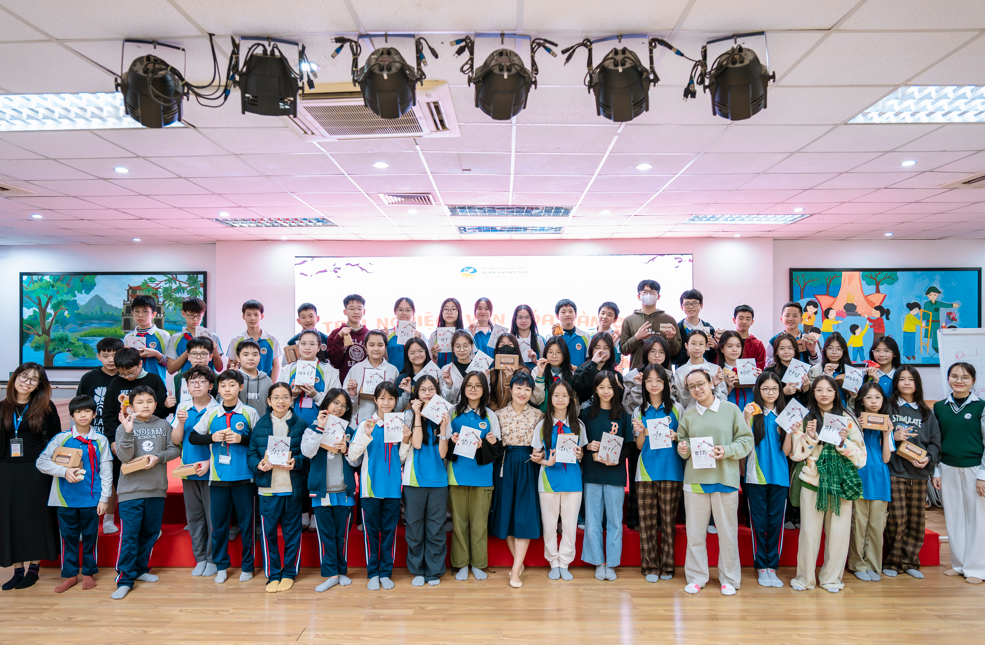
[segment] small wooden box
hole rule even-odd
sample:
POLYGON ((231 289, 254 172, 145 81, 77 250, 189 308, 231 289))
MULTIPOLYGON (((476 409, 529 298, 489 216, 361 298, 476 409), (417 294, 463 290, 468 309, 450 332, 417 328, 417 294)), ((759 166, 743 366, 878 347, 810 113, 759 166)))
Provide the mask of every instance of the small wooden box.
POLYGON ((520 357, 516 355, 502 354, 496 354, 494 362, 494 369, 500 370, 506 367, 511 367, 514 369, 518 368, 521 364, 520 357))
POLYGON ((893 428, 888 415, 871 413, 862 413, 860 420, 861 425, 865 429, 884 431, 892 431, 893 428))
POLYGON ((913 462, 921 460, 926 457, 928 451, 914 444, 907 441, 902 441, 898 446, 896 452, 899 456, 913 462))
POLYGON ((675 324, 671 323, 660 323, 659 326, 659 330, 662 334, 665 330, 673 330, 676 326, 675 324))
POLYGON ((172 475, 176 477, 186 477, 194 475, 197 473, 197 464, 184 464, 177 467, 172 471, 172 475))
POLYGON ((299 357, 298 352, 298 347, 295 345, 288 345, 283 348, 284 352, 285 360, 287 364, 291 364, 297 362, 299 357))
POLYGON ((149 455, 144 455, 121 465, 121 472, 125 474, 134 472, 140 470, 145 469, 149 461, 149 455))
POLYGON ((60 466, 68 468, 80 468, 82 461, 82 450, 77 448, 62 447, 57 447, 52 456, 52 462, 60 466))
POLYGON ((804 340, 798 337, 797 342, 798 352, 802 353, 806 351, 806 344, 804 340))

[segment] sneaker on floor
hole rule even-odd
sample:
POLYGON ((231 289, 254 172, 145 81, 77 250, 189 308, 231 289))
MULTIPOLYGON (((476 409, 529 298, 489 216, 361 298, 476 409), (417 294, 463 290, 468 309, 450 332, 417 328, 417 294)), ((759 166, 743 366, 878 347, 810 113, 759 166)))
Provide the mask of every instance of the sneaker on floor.
POLYGON ((721 594, 725 596, 731 596, 736 594, 736 589, 732 585, 725 583, 727 584, 722 584, 721 589, 721 594))
POLYGON ((686 585, 684 589, 685 592, 692 595, 699 593, 701 588, 698 584, 694 583, 689 583, 691 584, 686 585))
POLYGON ((853 574, 857 579, 864 581, 871 581, 871 580, 867 571, 854 571, 853 574))
POLYGON ((768 569, 758 569, 758 584, 763 587, 772 587, 772 582, 767 570, 768 569))
POLYGON ((778 577, 775 570, 771 569, 767 569, 767 572, 770 577, 772 587, 777 588, 781 588, 785 585, 778 577))

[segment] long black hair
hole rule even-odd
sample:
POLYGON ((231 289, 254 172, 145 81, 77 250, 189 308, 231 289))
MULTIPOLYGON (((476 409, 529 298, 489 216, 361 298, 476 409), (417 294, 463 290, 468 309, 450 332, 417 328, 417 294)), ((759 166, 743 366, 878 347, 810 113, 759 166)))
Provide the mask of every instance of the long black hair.
POLYGON ((421 370, 431 359, 430 350, 424 340, 420 338, 415 337, 408 340, 404 346, 404 368, 403 372, 409 376, 413 377, 417 373, 409 358, 409 351, 412 346, 419 346, 425 351, 425 361, 421 366, 421 370))
POLYGON ((41 433, 43 429, 43 421, 48 412, 51 405, 51 384, 43 367, 35 362, 25 362, 16 368, 8 380, 5 397, 0 404, 0 416, 9 427, 13 429, 13 418, 17 407, 15 383, 21 375, 33 372, 37 375, 38 383, 35 389, 30 393, 27 411, 22 413, 27 424, 27 429, 34 433, 41 433))
MULTIPOLYGON (((422 428, 423 432, 422 441, 423 445, 429 445, 438 441, 438 434, 440 430, 440 426, 422 415, 422 428)), ((434 387, 436 396, 440 395, 440 386, 435 378, 430 375, 423 375, 414 384, 412 389, 411 400, 420 400, 419 391, 423 383, 430 382, 434 387)), ((422 400, 422 409, 424 404, 422 400)))
POLYGON ((470 372, 464 376, 461 386, 458 401, 455 408, 455 416, 464 415, 469 409, 469 403, 466 394, 466 386, 470 378, 477 377, 482 388, 482 392, 480 400, 476 410, 479 417, 487 417, 487 407, 489 403, 490 395, 489 385, 485 375, 481 372, 470 372))
POLYGON ((597 393, 598 388, 603 382, 608 381, 614 393, 611 409, 608 411, 610 420, 617 421, 622 418, 623 411, 621 408, 621 403, 623 395, 623 388, 614 372, 609 369, 598 372, 594 380, 592 391, 592 404, 588 412, 588 418, 593 419, 597 417, 602 411, 601 405, 597 393))
POLYGON ((758 377, 753 390, 753 400, 764 413, 753 416, 752 423, 752 430, 755 444, 759 444, 765 436, 765 427, 766 405, 760 391, 763 384, 767 382, 772 381, 776 383, 779 390, 778 397, 774 405, 778 416, 786 406, 786 402, 783 391, 784 384, 781 381, 780 377, 774 372, 763 372, 758 377))
POLYGON ((816 420, 818 423, 818 432, 823 424, 823 420, 824 412, 820 410, 819 406, 816 400, 815 392, 818 385, 823 382, 829 383, 835 392, 832 404, 832 409, 830 413, 836 415, 851 415, 851 411, 845 408, 840 397, 838 385, 834 378, 826 374, 822 374, 814 379, 809 389, 808 414, 804 421, 816 420))
POLYGON ((867 411, 864 405, 864 399, 872 389, 877 391, 882 399, 882 404, 878 412, 880 414, 889 414, 889 399, 885 394, 877 381, 867 381, 860 387, 855 399, 854 410, 856 417, 867 411))
POLYGON ((649 364, 644 369, 642 373, 642 386, 643 401, 640 408, 641 413, 645 413, 652 404, 650 400, 650 395, 646 388, 646 381, 652 373, 656 373, 658 377, 663 383, 663 389, 661 395, 661 404, 668 415, 673 407, 673 400, 671 390, 669 372, 662 365, 656 364, 649 364))
POLYGON ((347 391, 341 388, 332 388, 326 392, 319 409, 322 410, 327 410, 329 405, 340 395, 344 396, 345 406, 345 412, 340 418, 347 422, 351 421, 352 409, 352 400, 347 391))
POLYGON ((630 369, 641 369, 649 364, 649 356, 654 344, 659 344, 664 351, 665 357, 664 363, 659 364, 666 370, 670 370, 672 358, 668 341, 662 334, 655 334, 648 337, 643 344, 643 351, 637 360, 635 353, 630 369))
MULTIPOLYGON (((566 342, 560 337, 554 336, 547 340, 545 344, 543 357, 546 358, 548 351, 551 347, 556 345, 560 349, 562 356, 562 362, 559 368, 561 373, 561 380, 571 382, 573 374, 569 351, 566 342)), ((550 370, 553 366, 549 364, 546 370, 550 370)), ((543 377, 547 379, 546 373, 543 377)))
POLYGON ((460 302, 455 298, 446 298, 442 303, 440 308, 438 317, 441 324, 436 325, 440 327, 446 326, 443 314, 444 306, 449 303, 454 304, 457 310, 457 319, 454 325, 455 330, 460 330, 464 328, 463 321, 462 308, 460 302))
POLYGON ((845 366, 851 364, 849 349, 843 336, 838 332, 832 332, 825 341, 822 348, 821 363, 822 367, 826 364, 830 363, 826 353, 829 346, 833 344, 839 345, 842 350, 842 356, 837 365, 837 370, 845 375, 845 366))
POLYGON ((733 330, 725 330, 717 341, 717 345, 719 349, 718 354, 718 365, 723 368, 726 367, 724 353, 720 350, 727 342, 733 338, 737 338, 740 344, 740 359, 744 350, 744 340, 738 332, 733 330))
POLYGON ((893 378, 890 399, 891 406, 896 407, 896 399, 901 397, 898 386, 900 379, 903 374, 910 374, 914 380, 915 390, 913 396, 921 414, 922 421, 926 422, 932 413, 931 409, 925 404, 921 378, 919 373, 915 367, 911 365, 904 365, 896 370, 893 378))
POLYGON ((510 331, 515 337, 519 338, 519 328, 516 321, 517 315, 521 310, 525 310, 530 315, 531 323, 529 330, 530 336, 530 346, 538 356, 542 356, 540 345, 539 334, 535 316, 531 306, 524 304, 520 304, 515 308, 512 319, 510 331))
MULTIPOLYGON (((566 422, 573 433, 579 428, 579 404, 572 385, 567 381, 559 380, 550 387, 547 397, 545 413, 542 426, 542 437, 545 450, 548 454, 552 443, 553 426, 558 421, 566 422), (560 387, 565 389, 569 397, 569 402, 567 406, 567 419, 554 419, 553 393, 560 387)), ((614 402, 613 409, 617 406, 614 402)))
POLYGON ((892 365, 893 369, 899 368, 901 364, 901 354, 897 343, 894 338, 888 336, 884 336, 877 341, 874 342, 869 352, 869 359, 875 362, 874 355, 874 350, 879 344, 883 344, 891 350, 893 358, 892 359, 892 365))
POLYGON ((588 346, 587 355, 587 362, 591 362, 595 351, 599 343, 605 343, 609 350, 609 356, 599 371, 604 371, 615 372, 615 345, 610 335, 606 332, 597 332, 591 339, 588 346))

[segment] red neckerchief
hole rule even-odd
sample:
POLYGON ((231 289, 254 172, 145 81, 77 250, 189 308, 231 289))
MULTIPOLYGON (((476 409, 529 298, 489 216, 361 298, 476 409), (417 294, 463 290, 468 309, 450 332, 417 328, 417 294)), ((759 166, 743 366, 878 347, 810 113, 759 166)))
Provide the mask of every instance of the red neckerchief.
MULTIPOLYGON (((564 433, 565 424, 561 421, 557 421, 555 424, 556 435, 567 434, 571 433, 564 433)), ((563 463, 562 465, 566 473, 567 464, 563 463)), ((557 441, 555 438, 555 449, 557 446, 557 441)))
POLYGON ((183 336, 186 341, 190 341, 194 339, 193 338, 186 330, 183 334, 183 336))
MULTIPOLYGON (((225 412, 224 414, 226 419, 227 429, 232 431, 231 419, 235 412, 225 412)), ((229 446, 227 442, 223 442, 226 448, 226 454, 229 455, 229 446)))
POLYGON ((561 376, 553 373, 554 372, 551 372, 552 382, 552 384, 558 382, 561 378, 561 376))
POLYGON ((94 489, 95 475, 97 474, 96 461, 96 442, 79 435, 77 438, 81 443, 87 446, 90 468, 90 475, 89 479, 90 483, 90 496, 92 496, 94 489))

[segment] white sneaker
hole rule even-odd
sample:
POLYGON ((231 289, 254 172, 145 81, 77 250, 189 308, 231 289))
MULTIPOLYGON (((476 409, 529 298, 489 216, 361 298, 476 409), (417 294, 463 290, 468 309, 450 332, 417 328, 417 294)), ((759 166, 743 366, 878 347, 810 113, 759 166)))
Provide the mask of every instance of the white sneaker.
POLYGON ((726 584, 721 585, 721 591, 722 595, 727 596, 731 596, 736 594, 736 589, 732 585, 726 584))
POLYGON ((692 595, 696 594, 702 589, 699 585, 695 583, 691 583, 686 585, 684 589, 685 592, 692 595))

